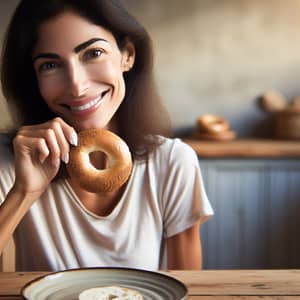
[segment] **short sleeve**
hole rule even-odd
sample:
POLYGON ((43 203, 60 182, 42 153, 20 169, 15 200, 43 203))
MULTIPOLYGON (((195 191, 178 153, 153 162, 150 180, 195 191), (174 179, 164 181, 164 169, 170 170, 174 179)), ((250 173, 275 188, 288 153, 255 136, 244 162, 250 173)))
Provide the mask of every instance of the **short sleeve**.
POLYGON ((14 172, 13 157, 12 150, 10 144, 10 138, 4 134, 0 134, 0 205, 4 200, 7 194, 11 188, 13 184, 14 180, 14 172))
POLYGON ((214 213, 206 194, 203 182, 198 159, 196 154, 192 148, 178 139, 175 139, 167 157, 167 169, 163 189, 163 219, 165 231, 165 237, 169 237, 181 232, 189 228, 197 221, 204 222, 214 213))

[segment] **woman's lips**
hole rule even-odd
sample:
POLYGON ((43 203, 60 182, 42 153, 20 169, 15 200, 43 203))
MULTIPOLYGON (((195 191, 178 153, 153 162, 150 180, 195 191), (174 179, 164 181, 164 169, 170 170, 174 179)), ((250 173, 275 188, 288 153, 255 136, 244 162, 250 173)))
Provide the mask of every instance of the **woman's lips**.
POLYGON ((76 111, 74 112, 82 111, 86 110, 94 106, 100 101, 101 101, 102 97, 100 96, 96 98, 83 105, 75 106, 76 105, 70 106, 71 111, 76 111))
POLYGON ((92 113, 96 110, 97 110, 100 105, 103 101, 105 96, 108 92, 109 91, 104 91, 106 92, 101 93, 101 95, 83 104, 79 105, 73 105, 75 104, 69 105, 69 108, 73 114, 80 116, 84 116, 88 114, 92 113))

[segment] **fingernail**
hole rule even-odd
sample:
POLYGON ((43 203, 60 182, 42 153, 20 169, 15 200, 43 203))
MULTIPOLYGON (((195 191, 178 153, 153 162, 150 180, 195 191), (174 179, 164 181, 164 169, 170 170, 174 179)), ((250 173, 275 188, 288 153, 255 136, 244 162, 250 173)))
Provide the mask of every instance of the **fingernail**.
POLYGON ((69 161, 69 153, 67 153, 63 155, 62 159, 65 164, 67 164, 69 161))
POLYGON ((78 137, 76 132, 74 130, 71 136, 71 141, 70 141, 73 146, 77 146, 78 144, 78 137))

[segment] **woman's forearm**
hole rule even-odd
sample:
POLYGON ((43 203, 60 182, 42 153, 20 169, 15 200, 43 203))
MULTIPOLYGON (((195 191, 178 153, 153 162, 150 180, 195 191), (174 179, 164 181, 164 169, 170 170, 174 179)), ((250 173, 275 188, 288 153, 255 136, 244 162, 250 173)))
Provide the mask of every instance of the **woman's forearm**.
POLYGON ((25 195, 19 192, 12 188, 8 194, 4 202, 0 207, 0 255, 1 255, 10 238, 11 238, 13 234, 15 229, 31 206, 34 201, 34 195, 25 195))

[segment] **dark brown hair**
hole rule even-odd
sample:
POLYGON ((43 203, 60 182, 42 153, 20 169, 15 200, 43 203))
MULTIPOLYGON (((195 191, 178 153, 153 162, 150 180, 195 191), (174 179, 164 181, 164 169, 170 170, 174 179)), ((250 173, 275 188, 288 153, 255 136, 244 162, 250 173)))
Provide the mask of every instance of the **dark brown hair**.
POLYGON ((132 41, 135 47, 136 54, 135 63, 132 69, 124 74, 126 89, 125 97, 116 114, 115 118, 117 123, 118 133, 126 142, 135 158, 143 158, 160 144, 155 135, 168 135, 170 131, 169 118, 160 100, 153 78, 153 53, 151 40, 146 30, 137 21, 133 16, 129 14, 119 0, 22 0, 18 6, 12 18, 7 31, 2 52, 1 78, 3 93, 7 100, 16 127, 24 125, 36 124, 48 121, 56 116, 47 106, 40 94, 32 60, 32 51, 37 40, 37 32, 40 25, 44 22, 62 13, 67 10, 71 10, 92 22, 111 31, 121 50, 126 39, 132 41))

